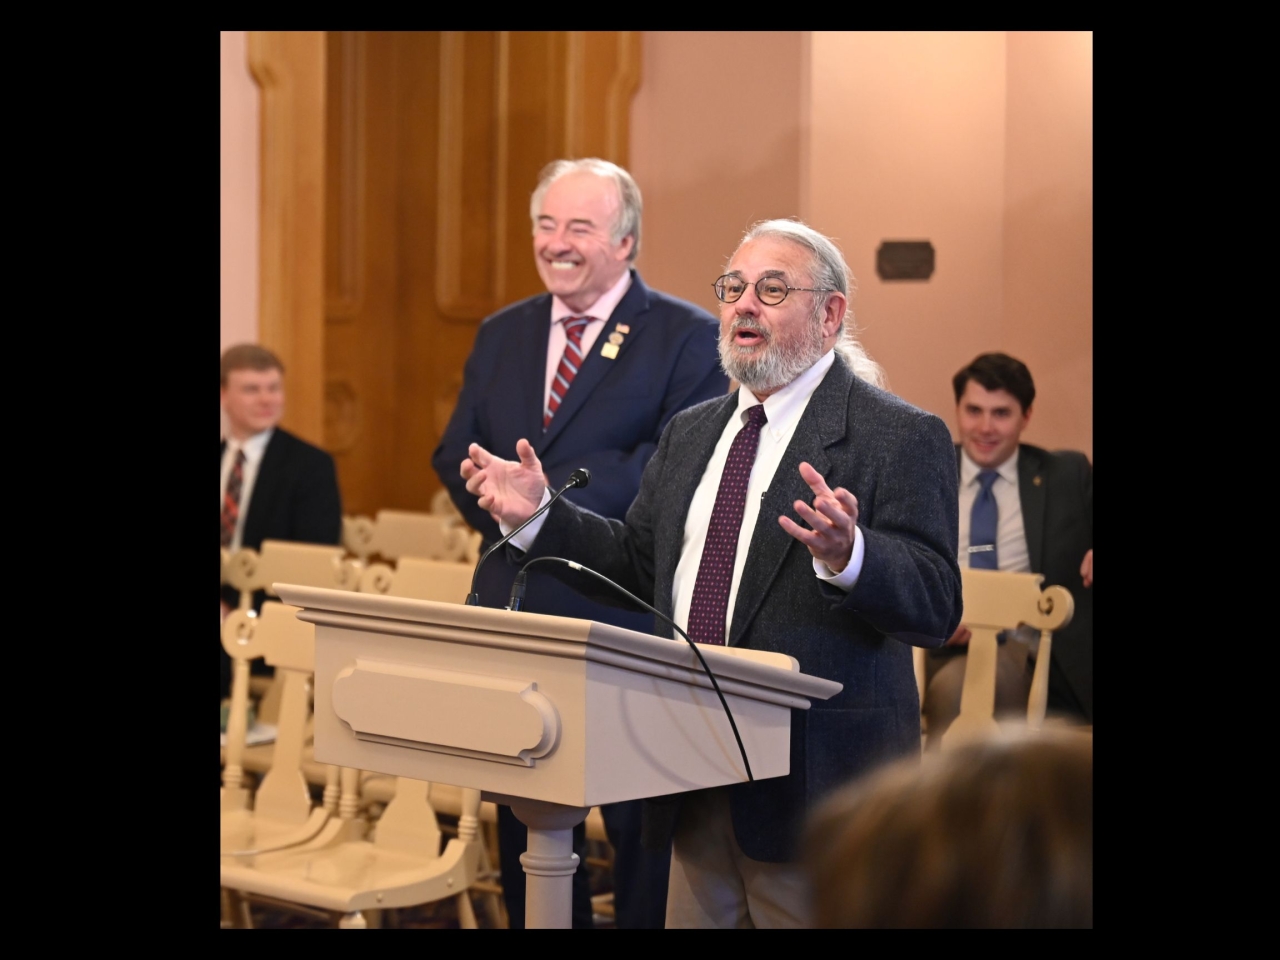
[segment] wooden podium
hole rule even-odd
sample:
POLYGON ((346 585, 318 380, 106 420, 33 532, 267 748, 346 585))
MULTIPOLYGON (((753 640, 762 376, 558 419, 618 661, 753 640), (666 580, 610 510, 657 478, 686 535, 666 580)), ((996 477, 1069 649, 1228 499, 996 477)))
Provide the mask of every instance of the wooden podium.
MULTIPOLYGON (((586 620, 277 583, 272 588, 287 603, 303 608, 296 616, 315 625, 314 750, 316 761, 480 790, 488 801, 508 804, 529 830, 528 850, 520 859, 527 875, 526 926, 570 927, 571 880, 579 859, 572 851, 572 829, 596 805, 743 782, 748 779, 731 725, 706 673, 688 644, 586 620)), ((730 708, 755 780, 789 773, 790 711, 839 693, 842 684, 800 673, 798 661, 786 655, 734 648, 701 646, 701 652, 730 708)))

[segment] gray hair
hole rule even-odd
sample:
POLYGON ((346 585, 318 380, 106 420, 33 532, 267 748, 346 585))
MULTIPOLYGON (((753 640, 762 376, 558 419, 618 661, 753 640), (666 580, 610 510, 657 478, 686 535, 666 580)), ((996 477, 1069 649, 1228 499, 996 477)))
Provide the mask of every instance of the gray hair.
MULTIPOLYGON (((797 219, 773 219, 753 224, 739 243, 739 250, 746 242, 766 237, 793 242, 810 252, 810 285, 839 291, 845 297, 846 309, 841 319, 835 349, 857 377, 878 387, 886 387, 887 379, 883 368, 871 358, 857 337, 848 303, 856 289, 856 283, 839 248, 833 241, 797 219)), ((815 297, 814 320, 821 317, 830 297, 826 295, 815 297)))
POLYGON ((611 234, 611 240, 615 245, 621 243, 625 237, 632 236, 633 242, 628 258, 628 262, 633 262, 639 254, 641 235, 642 199, 639 187, 627 171, 614 163, 598 158, 586 158, 574 160, 562 159, 554 161, 543 168, 539 176, 538 183, 531 197, 530 214, 535 230, 545 194, 554 181, 568 174, 578 172, 590 173, 613 181, 618 193, 620 210, 611 234))

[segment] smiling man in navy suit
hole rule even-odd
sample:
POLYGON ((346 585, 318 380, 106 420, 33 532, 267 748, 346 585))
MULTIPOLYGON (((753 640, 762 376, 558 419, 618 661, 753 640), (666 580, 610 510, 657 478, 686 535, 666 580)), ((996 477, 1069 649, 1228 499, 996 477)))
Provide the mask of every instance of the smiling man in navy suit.
MULTIPOLYGON (((588 487, 570 490, 565 497, 603 517, 622 518, 639 490, 641 475, 667 423, 681 410, 727 391, 729 381, 718 363, 716 321, 708 311, 645 286, 633 264, 640 250, 642 202, 639 188, 625 169, 595 158, 557 161, 544 168, 531 199, 534 259, 547 292, 516 303, 485 319, 478 330, 454 413, 433 456, 433 466, 468 523, 483 534, 482 552, 502 536, 497 523, 467 492, 458 468, 473 442, 490 449, 509 450, 524 436, 531 440, 552 483, 561 486, 576 468, 585 467, 594 478, 588 487)), ((617 928, 661 928, 664 920, 669 856, 640 849, 640 801, 602 806, 607 834, 614 848, 614 908, 617 928)), ((551 578, 543 578, 526 594, 526 611, 593 620, 653 633, 653 615, 595 602, 551 578)), ((519 856, 527 847, 527 831, 506 806, 498 807, 503 888, 512 928, 524 926, 525 884, 519 856)), ((518 564, 499 550, 480 569, 477 589, 483 606, 506 607, 518 564)), ((574 880, 573 927, 592 927, 584 827, 575 831, 575 849, 582 861, 574 880)))

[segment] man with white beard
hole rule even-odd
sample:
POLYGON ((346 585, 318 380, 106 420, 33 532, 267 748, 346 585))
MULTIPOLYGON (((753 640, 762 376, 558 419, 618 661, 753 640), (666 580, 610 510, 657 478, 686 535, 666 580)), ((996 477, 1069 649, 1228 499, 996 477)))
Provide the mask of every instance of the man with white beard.
MULTIPOLYGON (((561 500, 512 540, 529 558, 561 555, 596 571, 659 608, 698 641, 779 652, 795 657, 805 672, 843 683, 841 694, 792 713, 789 775, 645 801, 644 836, 655 849, 674 837, 667 905, 667 927, 804 927, 810 923, 809 897, 797 846, 807 812, 828 792, 887 759, 919 753, 921 728, 912 646, 939 647, 961 621, 961 582, 957 559, 957 472, 950 432, 941 419, 882 390, 880 369, 855 340, 848 311, 851 277, 840 250, 828 238, 795 219, 759 222, 745 235, 714 288, 720 302, 720 363, 740 389, 681 411, 667 425, 624 522, 595 515, 561 500)), ((526 521, 551 495, 535 449, 522 438, 511 462, 475 444, 460 467, 468 489, 507 533, 526 521)))

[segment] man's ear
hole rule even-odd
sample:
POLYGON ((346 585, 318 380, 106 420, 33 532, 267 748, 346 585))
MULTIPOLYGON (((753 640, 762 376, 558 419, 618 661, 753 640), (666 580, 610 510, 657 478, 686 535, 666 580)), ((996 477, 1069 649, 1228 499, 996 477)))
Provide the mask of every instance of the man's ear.
POLYGON ((847 308, 847 298, 837 291, 829 294, 826 303, 822 320, 822 331, 824 339, 834 336, 839 328, 841 319, 845 315, 847 308))

